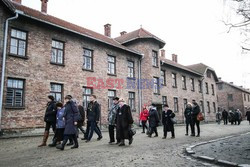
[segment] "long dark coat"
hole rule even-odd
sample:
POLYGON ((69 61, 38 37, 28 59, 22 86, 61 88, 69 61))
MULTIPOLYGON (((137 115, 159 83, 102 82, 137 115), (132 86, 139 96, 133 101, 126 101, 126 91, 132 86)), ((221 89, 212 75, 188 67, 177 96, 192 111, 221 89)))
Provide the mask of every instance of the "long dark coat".
POLYGON ((49 122, 56 123, 56 117, 57 111, 56 102, 54 101, 50 101, 52 102, 48 102, 45 114, 44 119, 45 122, 49 122))
POLYGON ((74 126, 74 122, 78 122, 79 118, 79 113, 78 109, 76 105, 73 101, 69 100, 71 101, 68 101, 65 105, 65 117, 64 115, 65 121, 65 129, 64 134, 67 135, 77 134, 77 129, 75 125, 74 126))
POLYGON ((192 111, 192 107, 186 107, 184 114, 186 122, 186 124, 190 124, 191 123, 192 115, 191 116, 192 111))
POLYGON ((250 110, 246 112, 246 116, 248 121, 250 121, 250 110))
POLYGON ((172 110, 168 109, 170 110, 164 111, 162 113, 162 122, 165 127, 166 125, 167 131, 172 131, 174 129, 174 125, 172 121, 171 122, 171 118, 174 118, 175 116, 175 115, 172 110))
POLYGON ((116 126, 117 132, 117 138, 120 139, 128 139, 130 138, 129 133, 129 128, 130 128, 129 126, 134 123, 132 116, 131 110, 129 106, 125 104, 120 108, 118 108, 116 116, 116 122, 117 128, 116 126))
POLYGON ((85 112, 83 106, 79 105, 78 104, 78 109, 80 114, 80 118, 77 123, 78 128, 79 127, 82 127, 85 120, 85 112))
POLYGON ((89 102, 87 109, 87 117, 88 121, 99 121, 100 117, 100 106, 98 102, 96 101, 94 102, 89 102))
POLYGON ((197 119, 197 115, 201 112, 200 109, 199 105, 195 106, 194 106, 191 114, 192 118, 192 121, 200 121, 198 120, 197 119))
POLYGON ((153 109, 150 109, 149 114, 149 120, 148 118, 149 122, 149 127, 152 128, 157 127, 159 123, 160 119, 159 121, 159 116, 155 108, 151 108, 153 109))

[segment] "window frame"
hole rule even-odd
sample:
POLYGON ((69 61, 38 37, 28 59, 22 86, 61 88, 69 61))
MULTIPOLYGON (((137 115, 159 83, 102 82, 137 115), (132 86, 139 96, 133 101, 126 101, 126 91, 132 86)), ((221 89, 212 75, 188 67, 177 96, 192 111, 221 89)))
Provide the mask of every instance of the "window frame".
POLYGON ((206 113, 210 113, 211 112, 210 103, 211 102, 207 101, 207 106, 208 112, 206 113))
POLYGON ((116 75, 116 56, 108 55, 107 58, 107 63, 108 67, 107 72, 108 75, 116 75), (109 70, 109 66, 110 68, 109 64, 114 64, 114 73, 110 73, 109 70), (110 57, 114 58, 114 62, 110 62, 109 60, 109 56, 110 57))
POLYGON ((154 50, 152 50, 152 63, 153 67, 157 67, 158 69, 159 66, 158 59, 159 61, 158 52, 154 50), (154 64, 155 63, 157 64, 154 64))
POLYGON ((204 110, 204 104, 203 100, 200 100, 200 109, 202 113, 206 112, 204 110))
POLYGON ((162 80, 161 85, 166 86, 166 71, 165 70, 161 70, 160 73, 160 77, 161 75, 160 79, 162 79, 162 80), (163 77, 164 78, 162 78, 162 77, 163 77))
POLYGON ((159 95, 160 93, 160 83, 158 82, 160 82, 158 77, 153 77, 153 90, 154 94, 159 95), (155 92, 155 84, 157 86, 157 92, 155 92), (155 78, 157 82, 155 83, 155 78))
POLYGON ((203 91, 202 86, 202 81, 200 80, 198 80, 199 92, 200 93, 204 92, 203 91))
POLYGON ((187 90, 186 80, 186 76, 182 75, 182 88, 183 90, 187 90))
POLYGON ((162 96, 162 103, 163 105, 168 104, 167 101, 167 96, 162 96), (165 97, 165 101, 164 99, 165 97))
POLYGON ((178 97, 173 97, 174 101, 174 105, 173 109, 175 113, 178 113, 179 111, 179 107, 178 102, 179 104, 178 99, 178 97))
POLYGON ((187 106, 187 102, 188 104, 187 98, 184 98, 183 100, 184 112, 186 108, 187 106))
POLYGON ((128 78, 135 78, 135 65, 134 61, 128 60, 127 59, 127 63, 128 71, 129 71, 128 74, 128 78), (129 66, 129 62, 132 63, 133 63, 133 67, 131 67, 129 66), (132 69, 133 71, 132 75, 134 75, 132 77, 130 76, 131 72, 130 70, 132 69))
POLYGON ((86 100, 84 99, 85 95, 86 97, 90 97, 93 93, 93 88, 91 87, 83 86, 82 89, 82 97, 83 99, 82 104, 85 110, 86 110, 89 102, 87 99, 89 98, 86 98, 86 100), (85 92, 87 92, 83 90, 86 89, 90 89, 90 94, 86 94, 85 92), (86 106, 85 104, 86 102, 86 106))
POLYGON ((113 101, 113 100, 116 96, 116 90, 110 89, 108 89, 108 109, 109 111, 112 105, 113 101), (109 92, 111 91, 114 92, 114 96, 109 96, 109 92))
POLYGON ((212 94, 214 97, 215 93, 214 84, 211 84, 212 94))
POLYGON ((191 90, 191 91, 195 92, 195 83, 194 78, 190 78, 191 90))
POLYGON ((209 87, 207 82, 205 82, 206 90, 206 94, 209 94, 209 87))
POLYGON ((83 48, 83 56, 82 54, 83 57, 82 70, 89 71, 93 72, 94 70, 94 50, 86 48, 83 48), (86 68, 85 67, 85 63, 86 65, 85 61, 87 58, 91 60, 91 68, 90 69, 86 68), (88 56, 84 54, 84 50, 90 51, 91 52, 91 56, 88 56))
POLYGON ((27 53, 28 49, 28 31, 21 29, 13 27, 11 27, 9 33, 10 33, 9 36, 10 37, 9 44, 9 56, 11 56, 19 58, 28 59, 27 53), (16 37, 12 37, 12 30, 20 31, 26 33, 26 39, 24 40, 16 37), (20 55, 18 55, 19 51, 18 50, 19 46, 19 42, 20 40, 25 42, 25 54, 24 56, 20 55), (11 53, 11 40, 12 38, 16 40, 17 40, 17 54, 13 53, 11 53))
POLYGON ((213 104, 214 113, 216 113, 216 103, 214 101, 213 104))
POLYGON ((128 92, 128 104, 130 107, 132 112, 136 112, 135 101, 136 103, 135 98, 135 94, 136 96, 135 92, 128 92), (130 103, 131 103, 132 100, 133 101, 133 105, 132 107, 130 103), (133 94, 133 98, 131 98, 130 94, 133 94))
MULTIPOLYGON (((64 98, 63 93, 64 88, 63 84, 54 82, 51 82, 50 85, 50 95, 52 95, 52 93, 58 94, 60 92, 51 91, 51 88, 52 84, 55 85, 60 85, 61 86, 61 90, 60 95, 61 93, 61 101, 58 101, 59 102, 63 102, 64 99, 63 96, 64 98)), ((55 100, 56 102, 57 100, 56 97, 57 96, 53 96, 55 100)))
POLYGON ((51 57, 50 62, 51 64, 64 66, 65 58, 65 43, 66 42, 62 41, 56 39, 52 39, 51 48, 51 57), (54 47, 53 46, 53 41, 56 42, 62 43, 63 45, 63 49, 58 48, 54 47), (63 53, 62 58, 62 63, 58 63, 58 50, 62 51, 62 55, 63 53), (56 57, 56 62, 54 62, 52 61, 52 57, 53 49, 55 49, 57 54, 56 57))
POLYGON ((171 76, 172 80, 172 86, 173 88, 177 88, 177 74, 172 72, 171 76), (173 78, 173 76, 174 76, 174 77, 173 78))

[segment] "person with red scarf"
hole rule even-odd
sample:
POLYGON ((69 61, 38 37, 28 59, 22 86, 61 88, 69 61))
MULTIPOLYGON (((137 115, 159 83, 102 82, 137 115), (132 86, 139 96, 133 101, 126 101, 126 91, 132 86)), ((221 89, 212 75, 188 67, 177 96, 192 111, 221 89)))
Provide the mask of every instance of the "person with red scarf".
POLYGON ((147 125, 146 124, 148 119, 149 113, 149 112, 146 107, 147 106, 144 106, 142 112, 140 114, 140 122, 141 120, 143 130, 142 133, 145 133, 145 128, 148 129, 147 125))

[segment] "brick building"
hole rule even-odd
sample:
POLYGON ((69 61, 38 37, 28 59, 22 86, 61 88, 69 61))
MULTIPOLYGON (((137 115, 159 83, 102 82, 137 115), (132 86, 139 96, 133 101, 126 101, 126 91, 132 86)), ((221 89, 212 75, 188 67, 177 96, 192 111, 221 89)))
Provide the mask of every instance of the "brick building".
POLYGON ((218 101, 218 105, 221 111, 222 110, 224 109, 228 111, 231 110, 241 109, 240 110, 242 113, 244 117, 247 110, 250 106, 250 91, 249 89, 245 89, 241 86, 237 86, 232 83, 234 82, 227 83, 229 82, 222 81, 220 78, 219 81, 217 83, 217 89, 218 101))
POLYGON ((206 102, 203 106, 205 112, 206 120, 214 120, 214 114, 208 110, 205 106, 217 106, 216 98, 216 91, 213 86, 217 80, 214 70, 202 64, 190 66, 183 66, 177 63, 177 56, 173 56, 175 62, 163 58, 164 50, 161 50, 165 45, 164 41, 142 28, 129 33, 123 31, 119 37, 115 38, 111 38, 111 25, 107 23, 104 27, 104 35, 95 32, 54 17, 47 14, 47 0, 41 0, 41 11, 39 11, 26 7, 21 4, 21 0, 0 0, 0 35, 1 39, 8 38, 0 41, 1 67, 6 63, 5 68, 5 72, 2 70, 1 78, 3 78, 3 87, 1 115, 1 129, 18 129, 44 127, 43 117, 47 101, 47 95, 52 94, 58 101, 62 100, 65 95, 70 94, 82 104, 86 106, 90 94, 96 94, 102 110, 102 123, 106 123, 108 110, 111 100, 115 96, 124 97, 132 109, 135 120, 138 124, 138 118, 142 105, 152 103, 157 104, 160 112, 163 103, 169 103, 171 108, 174 108, 178 115, 178 120, 183 120, 183 114, 184 98, 188 101, 194 100, 206 102), (187 90, 181 89, 181 75, 186 76, 187 84, 187 90), (173 78, 172 73, 176 74, 177 89, 172 87, 173 78), (160 79, 165 78, 166 85, 161 86, 160 79), (193 79, 192 83, 194 91, 190 89, 190 79, 193 79), (178 98, 179 102, 174 104, 174 97, 178 98), (9 26, 5 26, 9 17, 9 26), (204 93, 203 88, 207 90, 208 93, 204 93), (160 50, 163 56, 160 57, 160 50), (3 59, 6 55, 6 61, 3 59))

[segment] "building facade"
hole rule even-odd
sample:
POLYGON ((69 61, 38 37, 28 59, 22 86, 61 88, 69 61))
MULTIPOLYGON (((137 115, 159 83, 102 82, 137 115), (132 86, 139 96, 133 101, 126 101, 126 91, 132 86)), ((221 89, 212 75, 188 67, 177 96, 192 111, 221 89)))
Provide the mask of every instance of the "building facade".
POLYGON ((220 110, 224 110, 224 109, 228 111, 231 110, 233 111, 239 109, 242 113, 244 117, 247 110, 250 106, 250 91, 247 89, 245 89, 242 87, 234 85, 232 82, 230 83, 223 81, 220 79, 218 83, 217 81, 217 87, 218 103, 220 110))
POLYGON ((179 122, 183 122, 184 118, 183 116, 184 106, 188 101, 195 100, 203 106, 202 110, 205 114, 206 121, 210 121, 214 120, 214 112, 217 106, 216 95, 216 91, 212 85, 215 85, 217 77, 214 70, 202 64, 190 66, 183 66, 177 63, 177 57, 175 54, 173 61, 165 59, 164 50, 162 49, 166 43, 159 38, 142 28, 129 33, 122 32, 120 37, 115 38, 111 38, 111 25, 107 23, 104 27, 104 35, 95 32, 54 17, 47 14, 47 0, 41 0, 41 12, 21 5, 21 0, 0 0, 0 36, 2 40, 7 35, 7 41, 3 40, 0 43, 1 62, 6 62, 5 70, 3 77, 3 102, 1 110, 1 129, 7 130, 16 129, 36 128, 44 126, 43 118, 47 102, 47 96, 50 94, 54 96, 57 101, 63 101, 65 95, 70 94, 85 107, 88 103, 90 94, 95 94, 101 106, 101 120, 102 124, 106 124, 107 116, 109 108, 112 102, 112 98, 116 96, 125 98, 126 102, 130 105, 136 123, 138 123, 139 115, 143 105, 156 104, 160 114, 163 104, 169 104, 177 114, 179 122), (6 21, 8 18, 12 18, 9 22, 7 34, 5 33, 6 21), (186 90, 182 87, 184 82, 182 77, 186 77, 186 90), (176 86, 173 86, 173 74, 175 74, 176 86), (7 47, 5 51, 4 44, 6 41, 7 47), (6 56, 6 61, 2 61, 4 56, 6 56), (209 92, 204 93, 205 89, 209 92))

